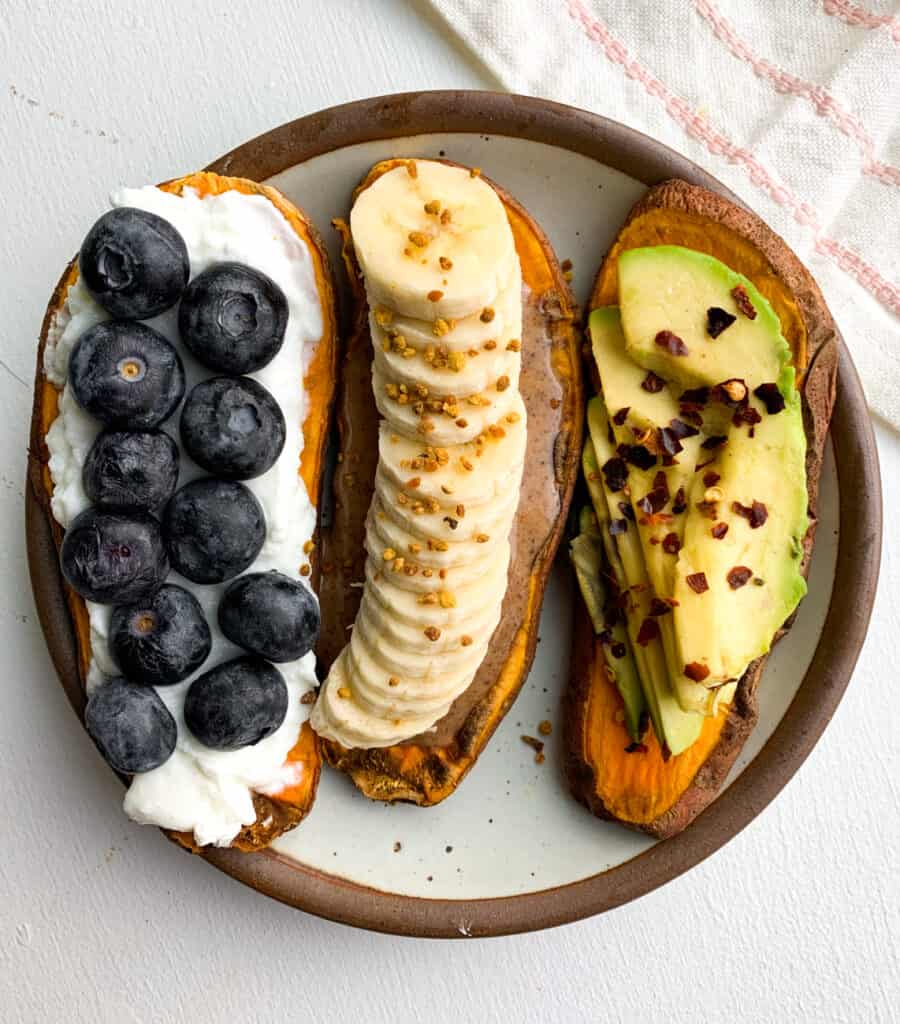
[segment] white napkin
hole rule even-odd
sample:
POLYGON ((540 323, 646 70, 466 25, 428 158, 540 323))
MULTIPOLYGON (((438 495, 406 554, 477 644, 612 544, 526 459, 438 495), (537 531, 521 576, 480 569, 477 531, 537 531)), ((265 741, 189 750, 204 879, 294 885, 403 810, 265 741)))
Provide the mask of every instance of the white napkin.
POLYGON ((428 0, 506 90, 541 96, 592 110, 636 128, 678 150, 718 177, 787 240, 817 279, 860 372, 872 410, 900 430, 900 28, 900 3, 868 0, 865 5, 844 0, 542 0, 428 0))

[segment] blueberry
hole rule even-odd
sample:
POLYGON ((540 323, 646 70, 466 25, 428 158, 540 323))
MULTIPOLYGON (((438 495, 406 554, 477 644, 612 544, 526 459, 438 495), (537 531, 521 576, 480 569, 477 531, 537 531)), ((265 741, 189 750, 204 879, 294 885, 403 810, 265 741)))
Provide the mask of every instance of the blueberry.
POLYGON ((145 508, 152 511, 161 508, 174 492, 179 472, 179 457, 178 446, 170 436, 161 431, 135 432, 107 431, 99 434, 87 456, 82 475, 85 491, 92 502, 108 506, 145 508))
POLYGON ((287 686, 280 672, 272 665, 258 657, 244 656, 217 666, 194 680, 187 692, 184 708, 185 725, 202 744, 217 750, 234 750, 255 744, 275 732, 284 721, 288 704, 287 686))
POLYGON ((187 285, 190 269, 188 252, 183 238, 170 223, 157 215, 134 208, 123 207, 109 211, 95 223, 82 243, 79 259, 80 274, 88 290, 100 305, 115 317, 127 319, 145 319, 158 315, 176 303, 187 285))
POLYGON ((320 617, 318 603, 307 587, 281 573, 273 571, 247 574, 232 582, 226 590, 218 609, 219 626, 227 638, 255 654, 276 662, 294 661, 312 650, 318 638, 320 617))
POLYGON ((203 664, 211 650, 211 633, 200 604, 191 593, 173 584, 165 584, 147 600, 117 607, 112 612, 109 630, 109 649, 118 666, 131 681, 147 685, 158 686, 174 684, 186 678, 203 664))
POLYGON ((192 280, 183 296, 179 312, 179 330, 183 341, 199 361, 213 370, 232 375, 247 374, 269 363, 281 348, 288 319, 288 305, 284 294, 278 285, 262 272, 236 262, 224 262, 210 267, 192 280))
POLYGON ((177 733, 176 721, 154 689, 134 685, 123 678, 117 677, 106 682, 92 693, 87 703, 85 714, 86 729, 107 762, 117 771, 128 774, 150 771, 166 762, 175 749, 177 733))
POLYGON ((170 569, 158 522, 153 516, 142 510, 116 511, 92 507, 80 514, 66 530, 60 550, 60 559, 63 575, 74 590, 88 600, 103 604, 126 603, 145 599, 161 585, 170 569))
POLYGON ((181 438, 186 450, 198 465, 219 477, 227 479, 247 479, 261 475, 273 465, 283 449, 286 433, 285 421, 278 404, 268 390, 251 378, 215 377, 197 384, 188 395, 181 416, 181 438))
POLYGON ((185 388, 184 368, 176 350, 162 335, 144 324, 125 321, 107 321, 90 328, 79 339, 72 350, 69 366, 69 381, 78 404, 93 416, 110 426, 133 429, 149 429, 157 426, 170 416, 183 396, 185 388))
POLYGON ((172 497, 164 510, 162 524, 163 537, 174 569, 192 581, 199 583, 220 583, 245 570, 256 558, 265 540, 266 526, 263 509, 254 495, 241 483, 204 478, 188 483, 172 497))

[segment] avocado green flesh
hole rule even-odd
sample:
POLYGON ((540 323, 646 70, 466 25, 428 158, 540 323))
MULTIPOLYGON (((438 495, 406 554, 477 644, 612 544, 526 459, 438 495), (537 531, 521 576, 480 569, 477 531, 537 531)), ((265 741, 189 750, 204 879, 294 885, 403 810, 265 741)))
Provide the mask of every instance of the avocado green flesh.
POLYGON ((611 642, 600 644, 608 676, 615 684, 623 700, 626 727, 632 740, 638 742, 641 737, 641 724, 647 709, 636 665, 632 654, 630 640, 621 620, 607 626, 604 613, 609 597, 603 579, 602 549, 599 527, 593 515, 591 524, 585 521, 584 508, 581 519, 582 532, 571 542, 570 553, 577 580, 596 634, 609 630, 611 642), (613 645, 621 645, 625 652, 622 657, 615 657, 612 651, 613 645))
POLYGON ((618 259, 619 303, 628 357, 682 388, 716 384, 740 376, 752 390, 761 383, 781 381, 782 371, 790 361, 790 347, 782 336, 778 316, 748 278, 736 273, 714 257, 678 246, 655 246, 627 250, 618 259), (716 306, 737 318, 714 339, 707 332, 707 311, 716 306), (685 343, 688 355, 676 356, 655 342, 661 331, 670 331, 685 343), (740 312, 731 291, 742 286, 757 313, 754 320, 740 312))
MULTIPOLYGON (((675 755, 688 748, 698 737, 702 728, 703 715, 682 709, 672 689, 663 647, 660 639, 652 639, 645 646, 637 643, 638 632, 648 613, 653 594, 644 560, 639 537, 633 523, 629 522, 626 531, 610 538, 614 543, 623 576, 617 577, 621 593, 629 591, 630 605, 627 611, 628 634, 638 674, 657 738, 675 755)), ((609 438, 609 422, 602 399, 594 398, 588 403, 588 425, 596 466, 601 467, 615 455, 615 449, 609 438)), ((623 493, 612 493, 608 489, 600 472, 600 495, 595 488, 591 489, 592 499, 598 504, 606 506, 606 517, 598 512, 601 528, 609 538, 608 527, 610 518, 623 518, 617 504, 628 499, 623 493)))
MULTIPOLYGON (((667 426, 680 415, 678 404, 668 387, 654 393, 642 388, 647 373, 626 355, 618 312, 614 306, 592 311, 589 324, 594 357, 601 376, 603 395, 588 402, 588 427, 592 435, 603 429, 601 424, 611 423, 616 444, 633 444, 637 434, 667 426), (615 413, 626 411, 622 423, 615 423, 615 413)), ((669 494, 674 496, 682 486, 689 493, 695 474, 695 467, 700 458, 702 436, 682 438, 683 451, 678 454, 675 465, 668 467, 657 465, 645 470, 628 465, 628 480, 635 519, 628 527, 638 532, 647 573, 654 592, 661 598, 674 596, 677 555, 667 552, 661 543, 668 534, 675 533, 680 545, 683 539, 686 514, 672 515, 670 509, 662 513, 668 520, 652 521, 635 504, 652 490, 657 472, 665 473, 669 494)), ((715 701, 715 692, 685 677, 675 641, 673 615, 657 618, 670 679, 678 700, 684 710, 710 714, 715 701)), ((629 500, 623 493, 617 500, 629 500)))

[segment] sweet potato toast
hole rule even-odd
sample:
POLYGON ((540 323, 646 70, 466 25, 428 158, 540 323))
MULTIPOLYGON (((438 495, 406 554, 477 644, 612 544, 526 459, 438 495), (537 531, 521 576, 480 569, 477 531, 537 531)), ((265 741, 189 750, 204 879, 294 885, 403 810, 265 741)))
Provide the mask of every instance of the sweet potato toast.
MULTIPOLYGON (((766 657, 755 660, 741 678, 733 702, 705 721, 699 739, 680 755, 667 757, 650 729, 640 750, 625 751, 632 742, 621 720, 622 699, 605 673, 602 651, 582 600, 576 606, 571 677, 564 701, 566 772, 572 793, 595 814, 663 839, 680 832, 713 800, 757 719, 756 691, 766 657)), ((751 280, 775 310, 792 353, 803 405, 803 423, 807 441, 806 468, 810 526, 804 538, 801 571, 806 575, 813 545, 819 477, 835 393, 838 347, 836 327, 814 280, 786 244, 757 217, 716 194, 676 179, 652 188, 633 208, 598 273, 589 303, 589 310, 617 303, 617 258, 624 251, 644 246, 678 245, 711 255, 751 280)), ((778 635, 789 629, 790 619, 778 635)))
MULTIPOLYGON (((533 659, 544 587, 563 528, 577 473, 582 419, 581 369, 575 303, 549 242, 522 206, 498 186, 493 185, 505 206, 523 273, 522 391, 528 414, 527 466, 514 527, 508 585, 500 623, 474 681, 432 732, 400 744, 379 749, 347 749, 328 741, 324 745, 328 763, 350 775, 357 787, 371 799, 433 805, 450 795, 470 769, 518 693, 533 659)), ((365 553, 363 544, 365 519, 372 495, 378 453, 376 443, 378 418, 371 383, 372 348, 365 296, 347 225, 336 223, 343 236, 343 256, 353 295, 352 321, 344 351, 337 411, 341 453, 334 480, 334 520, 321 536, 321 589, 323 630, 318 651, 320 668, 325 673, 346 642, 359 603, 365 553)), ((360 185, 358 192, 403 161, 389 160, 375 166, 360 185)))
MULTIPOLYGON (((304 214, 273 189, 248 180, 200 172, 160 185, 163 190, 178 194, 189 187, 201 195, 215 195, 232 189, 249 195, 262 195, 276 206, 308 248, 313 261, 324 327, 303 383, 311 402, 303 425, 304 441, 300 472, 312 502, 318 504, 331 407, 334 396, 338 340, 333 284, 327 254, 317 231, 304 214)), ((304 767, 297 783, 272 796, 254 795, 256 822, 243 828, 230 845, 246 852, 264 848, 277 836, 298 824, 308 813, 315 798, 321 766, 321 747, 311 728, 305 723, 288 760, 304 767)), ((54 490, 48 464, 49 455, 44 438, 57 415, 60 391, 44 376, 44 352, 51 326, 66 300, 69 289, 78 278, 77 256, 66 268, 50 300, 42 326, 38 351, 29 463, 29 482, 50 522, 58 549, 64 532, 52 516, 49 504, 54 490)), ((81 682, 84 687, 91 658, 89 621, 85 601, 65 584, 64 588, 78 647, 81 682)), ((190 850, 198 851, 192 834, 167 831, 169 837, 190 850)))

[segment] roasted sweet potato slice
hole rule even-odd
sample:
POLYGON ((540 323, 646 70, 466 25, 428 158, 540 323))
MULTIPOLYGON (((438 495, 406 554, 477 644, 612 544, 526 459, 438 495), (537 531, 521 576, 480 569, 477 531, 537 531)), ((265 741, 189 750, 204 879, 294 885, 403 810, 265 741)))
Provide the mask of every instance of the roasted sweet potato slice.
MULTIPOLYGON (((664 839, 688 825, 714 798, 757 719, 756 688, 766 659, 756 660, 742 677, 732 704, 707 720, 699 739, 683 753, 665 760, 651 728, 641 748, 627 752, 631 741, 621 720, 621 698, 603 670, 603 657, 582 601, 577 601, 571 676, 565 699, 566 772, 572 793, 594 813, 664 839)), ((838 340, 834 322, 812 277, 785 243, 758 218, 719 195, 681 181, 669 181, 653 188, 635 205, 598 271, 588 309, 617 303, 616 257, 624 250, 648 245, 677 244, 710 254, 751 279, 772 305, 781 320, 782 332, 791 346, 803 398, 808 449, 806 461, 810 525, 804 544, 803 572, 807 571, 813 543, 819 476, 835 392, 838 340)))
MULTIPOLYGON (((309 407, 303 428, 304 444, 299 471, 312 501, 318 504, 330 416, 335 388, 338 337, 333 282, 325 248, 313 224, 277 191, 249 180, 200 172, 162 184, 161 189, 178 194, 188 187, 205 196, 230 190, 266 196, 282 213, 311 252, 322 309, 324 329, 303 382, 309 396, 309 407)), ((306 723, 287 759, 297 766, 294 784, 276 795, 255 795, 256 822, 244 828, 232 842, 233 847, 247 851, 262 849, 283 832, 297 825, 307 815, 315 798, 321 766, 320 742, 306 723)), ((58 413, 59 390, 43 375, 43 357, 49 330, 78 275, 77 258, 68 265, 51 298, 42 327, 38 352, 28 480, 50 520, 57 548, 62 540, 62 530, 49 512, 53 487, 48 465, 49 455, 44 438, 58 413)), ((86 604, 69 586, 64 587, 77 641, 81 677, 84 684, 90 662, 90 633, 86 604)), ((191 850, 197 850, 192 834, 168 832, 169 837, 191 850)), ((314 568, 313 585, 318 585, 314 568)))
MULTIPOLYGON (((521 390, 528 412, 528 442, 525 474, 513 536, 513 551, 501 620, 476 678, 432 733, 389 748, 348 750, 329 742, 324 744, 329 763, 350 775, 357 787, 371 799, 433 805, 450 795, 476 760, 519 691, 533 660, 543 590, 564 525, 580 454, 582 403, 579 341, 574 300, 548 240, 521 205, 494 184, 506 208, 524 275, 521 390)), ((340 434, 340 459, 334 479, 334 521, 321 534, 323 631, 318 652, 320 665, 325 672, 346 642, 359 603, 364 561, 364 522, 372 494, 377 457, 377 415, 371 385, 372 346, 368 328, 366 302, 347 226, 340 223, 345 264, 354 297, 349 337, 344 350, 337 418, 340 434)), ((402 161, 389 160, 376 165, 358 188, 362 189, 402 161)))

